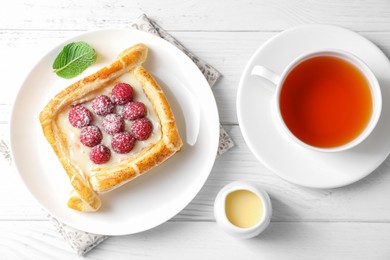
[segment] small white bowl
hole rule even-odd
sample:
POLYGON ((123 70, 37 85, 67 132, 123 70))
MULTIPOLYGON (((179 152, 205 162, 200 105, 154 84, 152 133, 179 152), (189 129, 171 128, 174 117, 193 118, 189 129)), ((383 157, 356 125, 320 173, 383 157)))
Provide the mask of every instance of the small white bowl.
POLYGON ((214 212, 215 218, 218 224, 229 234, 237 238, 246 239, 254 237, 258 235, 266 229, 270 222, 272 214, 272 205, 269 197, 267 192, 260 188, 254 185, 245 182, 237 181, 238 182, 233 182, 227 185, 221 189, 216 198, 214 205, 214 212), (252 192, 258 196, 262 202, 264 211, 262 217, 259 222, 255 225, 251 227, 247 228, 241 228, 236 226, 230 222, 226 215, 225 204, 226 199, 227 195, 238 190, 247 190, 252 192))

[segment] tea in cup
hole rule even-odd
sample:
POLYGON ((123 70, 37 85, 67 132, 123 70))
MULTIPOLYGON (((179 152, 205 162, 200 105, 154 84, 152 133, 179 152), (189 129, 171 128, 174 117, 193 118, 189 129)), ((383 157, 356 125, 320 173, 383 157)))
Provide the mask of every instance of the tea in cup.
POLYGON ((373 73, 365 63, 352 54, 339 50, 324 50, 310 53, 300 56, 289 64, 280 76, 265 67, 257 65, 252 69, 252 74, 265 78, 272 82, 276 87, 273 104, 276 112, 277 122, 288 136, 301 146, 318 151, 331 152, 347 150, 357 145, 367 138, 375 127, 379 119, 382 106, 382 101, 379 83, 373 73))

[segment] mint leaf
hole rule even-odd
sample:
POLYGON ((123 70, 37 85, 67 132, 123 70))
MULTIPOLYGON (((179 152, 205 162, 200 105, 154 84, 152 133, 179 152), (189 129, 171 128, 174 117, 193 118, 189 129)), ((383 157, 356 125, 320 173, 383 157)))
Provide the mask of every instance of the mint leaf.
POLYGON ((66 45, 56 58, 52 66, 55 73, 59 76, 67 79, 72 78, 78 75, 91 65, 96 61, 97 55, 95 51, 91 46, 84 42, 80 41, 81 42, 74 42, 66 45))

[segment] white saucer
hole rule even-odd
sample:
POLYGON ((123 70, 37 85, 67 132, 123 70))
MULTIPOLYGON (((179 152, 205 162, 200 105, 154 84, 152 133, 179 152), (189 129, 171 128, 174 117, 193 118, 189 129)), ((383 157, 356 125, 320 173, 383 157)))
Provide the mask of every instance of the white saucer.
POLYGON ((293 28, 285 31, 270 39, 257 50, 248 62, 240 80, 237 99, 237 107, 238 119, 242 133, 247 144, 256 157, 273 172, 286 180, 299 185, 316 188, 334 188, 350 184, 363 178, 376 169, 386 158, 390 151, 390 62, 382 51, 370 41, 355 32, 339 27, 324 25, 307 25, 293 28), (347 51, 361 58, 372 70, 378 79, 381 88, 383 99, 383 105, 381 117, 376 127, 368 139, 356 147, 348 151, 333 153, 325 153, 313 151, 299 146, 282 133, 275 123, 271 108, 271 100, 273 93, 269 88, 273 86, 265 80, 249 74, 254 65, 262 65, 280 74, 286 66, 296 57, 310 51, 335 48, 347 51))

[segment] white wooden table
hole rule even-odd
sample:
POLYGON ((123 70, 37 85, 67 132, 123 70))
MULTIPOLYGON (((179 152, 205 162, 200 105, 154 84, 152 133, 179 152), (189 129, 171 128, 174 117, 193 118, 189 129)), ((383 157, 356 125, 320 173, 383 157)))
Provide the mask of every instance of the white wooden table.
MULTIPOLYGON (((254 51, 268 39, 283 30, 292 26, 313 23, 321 23, 338 25, 357 31, 375 43, 390 56, 390 2, 386 0, 364 1, 345 0, 307 1, 290 0, 228 1, 171 0, 165 1, 88 0, 84 1, 68 0, 51 1, 43 0, 13 0, 4 2, 0 8, 0 70, 2 79, 0 85, 0 137, 8 141, 9 116, 14 96, 26 74, 40 56, 53 46, 65 39, 86 30, 109 27, 124 28, 134 19, 145 12, 176 37, 187 47, 221 71, 224 76, 213 89, 218 104, 221 121, 236 143, 236 147, 218 159, 206 184, 194 200, 183 211, 168 222, 154 229, 140 234, 110 238, 86 256, 92 259, 288 259, 390 259, 390 158, 368 177, 356 183, 343 188, 327 190, 316 190, 295 186, 279 178, 258 162, 249 150, 242 137, 237 121, 235 104, 238 81, 245 64, 254 51), (271 225, 262 235, 254 239, 242 241, 229 237, 215 224, 212 211, 213 201, 219 189, 226 184, 236 180, 243 180, 262 185, 271 195, 274 211, 271 225)), ((70 259, 78 258, 47 220, 46 214, 28 193, 15 173, 1 157, 0 167, 0 259, 70 259)))

